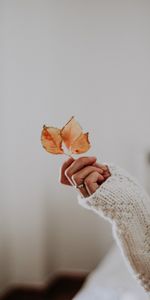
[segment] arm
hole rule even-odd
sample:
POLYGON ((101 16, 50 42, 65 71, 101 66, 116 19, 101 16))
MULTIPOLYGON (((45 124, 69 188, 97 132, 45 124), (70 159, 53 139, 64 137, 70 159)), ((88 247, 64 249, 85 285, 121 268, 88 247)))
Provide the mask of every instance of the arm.
POLYGON ((108 219, 112 223, 114 236, 129 267, 136 277, 144 287, 146 291, 150 292, 150 199, 141 186, 137 183, 135 179, 124 170, 113 165, 108 165, 108 166, 96 163, 96 158, 88 157, 83 157, 76 160, 71 159, 64 163, 61 170, 60 182, 64 184, 82 187, 78 189, 80 193, 78 196, 79 202, 82 206, 92 210, 102 216, 108 219))
POLYGON ((115 238, 128 264, 138 280, 139 280, 144 287, 146 291, 150 291, 150 199, 141 186, 137 183, 135 179, 122 169, 112 165, 108 165, 111 175, 106 181, 102 183, 96 191, 90 196, 85 198, 80 194, 78 197, 80 204, 85 207, 94 211, 100 215, 108 219, 113 225, 113 230, 115 238))

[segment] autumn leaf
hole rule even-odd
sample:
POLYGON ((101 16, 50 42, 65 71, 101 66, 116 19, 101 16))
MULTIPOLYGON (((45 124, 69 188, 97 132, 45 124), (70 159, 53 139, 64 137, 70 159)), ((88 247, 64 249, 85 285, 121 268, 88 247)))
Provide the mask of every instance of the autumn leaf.
POLYGON ((90 144, 88 138, 88 133, 81 133, 81 134, 71 145, 70 150, 71 148, 71 153, 74 154, 80 154, 88 151, 90 147, 90 144))
POLYGON ((46 151, 53 154, 63 154, 64 152, 62 148, 62 138, 60 134, 60 129, 52 127, 46 127, 44 124, 41 136, 41 142, 46 151))
POLYGON ((83 133, 82 129, 78 122, 76 121, 74 117, 72 117, 65 125, 62 129, 60 129, 53 127, 48 127, 44 126, 42 132, 41 136, 41 140, 42 144, 46 151, 50 153, 57 154, 65 154, 69 155, 74 154, 80 154, 88 151, 91 146, 88 137, 88 133, 83 133), (63 143, 69 151, 69 154, 65 153, 62 147, 63 143))
POLYGON ((70 149, 70 148, 73 143, 82 133, 82 129, 78 122, 76 121, 74 117, 72 117, 65 125, 61 130, 60 134, 61 134, 63 140, 67 148, 70 149))

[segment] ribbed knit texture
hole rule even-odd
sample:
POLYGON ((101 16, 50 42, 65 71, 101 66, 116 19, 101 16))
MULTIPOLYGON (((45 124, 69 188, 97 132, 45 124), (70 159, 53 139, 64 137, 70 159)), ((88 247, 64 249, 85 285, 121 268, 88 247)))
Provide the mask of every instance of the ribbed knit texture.
POLYGON ((108 165, 111 175, 92 195, 86 198, 79 194, 78 197, 79 203, 83 206, 96 212, 100 215, 108 219, 113 225, 113 230, 114 236, 118 244, 130 270, 150 296, 150 198, 134 177, 130 175, 124 170, 114 165, 108 165))

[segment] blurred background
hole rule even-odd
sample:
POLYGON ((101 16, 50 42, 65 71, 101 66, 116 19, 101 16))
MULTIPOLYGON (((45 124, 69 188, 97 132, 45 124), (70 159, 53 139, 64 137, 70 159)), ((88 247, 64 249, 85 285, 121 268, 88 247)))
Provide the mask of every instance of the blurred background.
POLYGON ((43 124, 55 126, 60 128, 74 115, 85 131, 89 131, 89 137, 92 145, 91 150, 86 154, 97 156, 100 162, 113 162, 125 168, 131 173, 136 176, 147 189, 150 178, 150 161, 149 157, 150 145, 150 2, 146 0, 75 0, 43 0, 0 0, 0 135, 1 139, 0 156, 0 174, 1 178, 0 191, 0 290, 1 294, 14 285, 42 285, 57 274, 64 272, 84 273, 92 271, 102 259, 113 242, 111 227, 107 222, 78 205, 76 190, 59 184, 59 170, 66 157, 50 155, 43 150, 40 141, 40 135, 43 124))

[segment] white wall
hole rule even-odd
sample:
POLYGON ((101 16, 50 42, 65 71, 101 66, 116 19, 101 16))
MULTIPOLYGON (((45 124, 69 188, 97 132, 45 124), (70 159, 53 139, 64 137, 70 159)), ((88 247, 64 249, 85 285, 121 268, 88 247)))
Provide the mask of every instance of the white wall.
POLYGON ((85 130, 89 131, 92 148, 89 153, 98 156, 100 161, 115 161, 137 176, 137 158, 139 153, 150 146, 149 138, 150 134, 150 21, 150 2, 146 0, 129 0, 125 1, 109 0, 44 1, 34 0, 0 0, 1 66, 2 75, 1 86, 1 163, 2 185, 0 199, 0 283, 2 287, 11 282, 36 283, 42 282, 57 270, 90 270, 94 267, 104 254, 111 242, 111 226, 91 213, 78 206, 76 199, 76 191, 58 184, 58 175, 60 166, 65 157, 55 157, 44 152, 40 144, 40 133, 43 123, 60 127, 74 114, 85 130))

